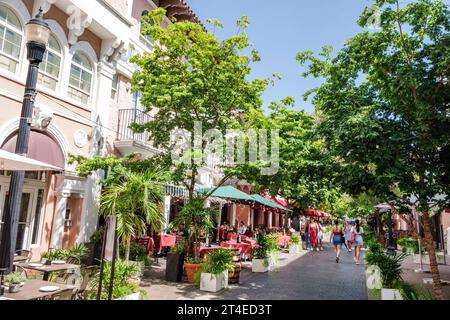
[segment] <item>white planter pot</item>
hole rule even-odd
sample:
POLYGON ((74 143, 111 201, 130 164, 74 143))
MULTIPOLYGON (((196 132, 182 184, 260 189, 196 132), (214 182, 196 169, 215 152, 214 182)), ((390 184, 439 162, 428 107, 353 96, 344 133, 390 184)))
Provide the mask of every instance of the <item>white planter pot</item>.
POLYGON ((252 262, 252 272, 259 273, 269 272, 270 261, 267 261, 263 259, 253 259, 252 262))
POLYGON ((228 271, 225 271, 220 274, 216 275, 215 275, 208 273, 202 273, 201 275, 200 286, 200 290, 203 291, 210 292, 214 292, 212 293, 218 292, 228 287, 228 271))
POLYGON ((300 252, 300 245, 290 245, 289 248, 289 253, 292 254, 299 254, 300 252))
POLYGON ((381 299, 384 300, 403 300, 403 299, 399 290, 395 289, 390 289, 382 288, 381 295, 381 299))
POLYGON ((140 300, 140 293, 138 292, 139 293, 135 293, 122 298, 116 299, 114 300, 140 300))
MULTIPOLYGON (((422 263, 425 264, 429 265, 430 263, 429 257, 428 254, 424 254, 423 256, 422 254, 422 263)), ((442 254, 438 254, 436 255, 437 263, 440 264, 444 264, 444 257, 442 254)), ((419 254, 415 254, 414 257, 414 263, 420 264, 420 256, 419 254)))

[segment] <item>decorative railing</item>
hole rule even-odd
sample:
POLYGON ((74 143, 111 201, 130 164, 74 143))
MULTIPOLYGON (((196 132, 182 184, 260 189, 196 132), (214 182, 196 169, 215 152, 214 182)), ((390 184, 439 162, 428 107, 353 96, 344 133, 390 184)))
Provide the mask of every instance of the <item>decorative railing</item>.
POLYGON ((149 122, 153 120, 153 117, 139 110, 133 109, 120 109, 119 112, 117 134, 117 141, 128 141, 126 140, 138 141, 144 143, 151 144, 149 140, 150 136, 148 132, 138 133, 134 132, 129 126, 134 123, 141 124, 149 122))

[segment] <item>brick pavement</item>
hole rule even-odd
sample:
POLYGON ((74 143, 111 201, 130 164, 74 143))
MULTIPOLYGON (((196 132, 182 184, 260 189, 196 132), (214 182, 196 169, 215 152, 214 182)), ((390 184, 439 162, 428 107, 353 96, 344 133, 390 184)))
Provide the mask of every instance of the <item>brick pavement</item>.
POLYGON ((241 274, 240 285, 230 286, 227 290, 214 294, 200 291, 196 286, 185 283, 171 283, 164 281, 164 259, 160 259, 160 266, 155 267, 150 278, 144 279, 142 286, 148 293, 148 300, 182 300, 189 299, 202 300, 219 299, 236 300, 367 300, 365 281, 364 265, 356 265, 353 261, 353 253, 342 252, 341 261, 338 265, 334 259, 334 255, 332 247, 326 243, 324 252, 304 252, 299 255, 290 255, 286 253, 281 253, 279 265, 276 270, 268 273, 251 273, 251 262, 244 263, 244 268, 241 274))

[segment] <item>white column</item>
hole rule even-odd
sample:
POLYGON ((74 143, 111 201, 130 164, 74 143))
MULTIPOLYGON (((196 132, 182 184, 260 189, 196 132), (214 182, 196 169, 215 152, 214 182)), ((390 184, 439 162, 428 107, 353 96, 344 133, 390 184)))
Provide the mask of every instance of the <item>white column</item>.
POLYGON ((254 229, 256 226, 253 225, 254 221, 254 210, 255 209, 251 208, 250 215, 250 221, 249 226, 252 225, 254 229))
POLYGON ((272 211, 269 211, 268 220, 269 220, 268 223, 268 227, 271 228, 272 226, 272 215, 273 215, 272 211))
POLYGON ((447 241, 446 250, 448 255, 450 255, 450 227, 448 228, 447 229, 447 241))
POLYGON ((97 228, 99 207, 101 194, 101 186, 100 182, 103 176, 100 171, 96 171, 86 180, 84 190, 84 196, 83 207, 81 215, 80 226, 80 232, 78 238, 78 242, 81 243, 89 242, 90 238, 97 228))
POLYGON ((217 227, 218 229, 216 237, 216 242, 219 242, 219 234, 221 223, 221 218, 223 206, 223 204, 221 201, 219 204, 219 213, 216 218, 217 227))
POLYGON ((235 226, 236 214, 236 203, 233 203, 232 210, 232 221, 230 223, 231 226, 235 226))
POLYGON ((67 206, 68 199, 70 196, 70 192, 60 192, 57 197, 53 227, 52 238, 52 247, 56 249, 62 248, 64 234, 64 230, 65 218, 67 206))
MULTIPOLYGON (((97 84, 96 101, 93 114, 93 121, 97 121, 97 118, 99 118, 103 126, 111 128, 115 128, 117 124, 109 123, 111 106, 110 101, 113 77, 116 72, 112 66, 105 62, 99 62, 97 68, 98 72, 97 77, 97 84)), ((102 133, 105 134, 111 134, 108 130, 102 133)))
POLYGON ((168 195, 164 197, 164 217, 165 221, 164 224, 164 228, 163 232, 165 235, 166 231, 166 230, 169 224, 170 216, 171 200, 171 196, 168 195))

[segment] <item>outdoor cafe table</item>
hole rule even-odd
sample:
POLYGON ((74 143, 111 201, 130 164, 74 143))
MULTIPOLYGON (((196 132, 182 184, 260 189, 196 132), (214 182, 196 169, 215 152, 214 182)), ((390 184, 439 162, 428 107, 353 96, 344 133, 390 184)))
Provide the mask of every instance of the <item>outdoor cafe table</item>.
MULTIPOLYGON (((227 238, 228 240, 232 240, 236 241, 238 236, 236 235, 238 234, 228 234, 227 238)), ((241 235, 241 240, 245 240, 249 238, 249 237, 245 235, 241 235)))
POLYGON ((220 243, 220 246, 226 248, 235 248, 240 249, 240 254, 247 255, 245 256, 250 256, 251 254, 252 245, 249 243, 242 242, 240 243, 236 243, 228 241, 224 242, 226 241, 220 243))
POLYGON ((73 287, 71 287, 64 284, 56 283, 40 280, 27 280, 19 292, 15 293, 9 293, 9 290, 5 290, 4 295, 0 299, 3 297, 6 300, 10 299, 15 300, 34 300, 46 297, 47 296, 52 295, 73 287), (43 292, 38 289, 47 286, 56 286, 60 288, 56 291, 48 292, 43 292))
POLYGON ((43 281, 48 281, 50 274, 50 273, 55 272, 64 271, 75 270, 79 270, 81 266, 80 265, 68 264, 67 263, 63 264, 57 264, 47 265, 43 264, 42 266, 34 266, 33 263, 18 263, 17 266, 27 269, 38 271, 44 273, 43 277, 43 281))

